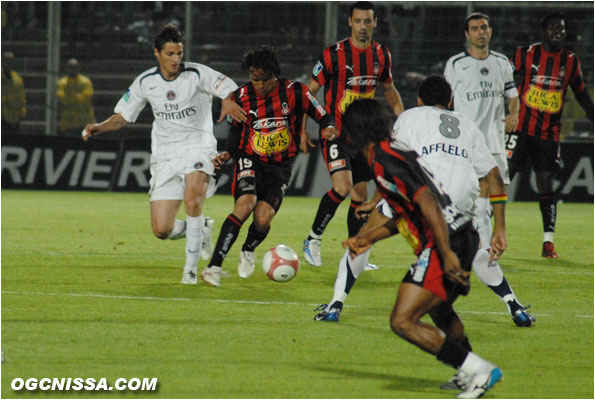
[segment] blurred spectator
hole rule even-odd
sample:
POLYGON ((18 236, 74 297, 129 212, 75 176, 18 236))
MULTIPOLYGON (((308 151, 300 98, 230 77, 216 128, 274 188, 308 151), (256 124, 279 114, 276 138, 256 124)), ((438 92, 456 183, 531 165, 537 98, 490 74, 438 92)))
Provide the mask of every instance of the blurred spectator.
POLYGON ((65 135, 79 137, 83 128, 86 124, 96 122, 92 105, 93 91, 92 81, 87 77, 80 74, 80 64, 75 58, 68 60, 66 68, 67 75, 59 79, 57 94, 60 105, 60 132, 65 135))
POLYGON ((14 133, 18 132, 21 119, 26 116, 26 100, 23 81, 17 72, 13 70, 14 55, 10 50, 2 53, 1 72, 1 83, 2 87, 1 94, 1 125, 2 133, 14 133))
POLYGON ((146 44, 151 42, 153 38, 153 34, 154 24, 153 17, 154 11, 151 5, 143 4, 140 10, 139 9, 135 15, 135 18, 131 25, 128 27, 129 31, 137 35, 137 42, 146 44))

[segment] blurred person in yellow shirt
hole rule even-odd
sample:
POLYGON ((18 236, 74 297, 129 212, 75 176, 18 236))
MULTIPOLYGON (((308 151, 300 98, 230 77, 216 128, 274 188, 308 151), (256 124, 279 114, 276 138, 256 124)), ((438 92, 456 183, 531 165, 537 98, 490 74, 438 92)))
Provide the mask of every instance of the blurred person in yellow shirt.
POLYGON ((66 68, 67 75, 59 79, 57 94, 60 105, 60 133, 66 135, 79 137, 82 130, 87 123, 96 123, 92 102, 94 92, 91 80, 86 76, 80 74, 80 66, 78 60, 74 59, 68 60, 66 68))
POLYGON ((13 70, 14 55, 11 51, 2 52, 1 75, 1 83, 2 87, 1 96, 1 128, 3 134, 10 133, 14 133, 18 132, 21 119, 26 116, 26 100, 23 81, 17 72, 13 70))

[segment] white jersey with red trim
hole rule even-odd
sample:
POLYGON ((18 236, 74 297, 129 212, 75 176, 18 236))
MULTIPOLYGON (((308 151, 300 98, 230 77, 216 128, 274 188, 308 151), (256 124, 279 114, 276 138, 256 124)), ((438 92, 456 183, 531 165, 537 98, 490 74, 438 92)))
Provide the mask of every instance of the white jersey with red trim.
POLYGON ((505 98, 513 98, 519 96, 515 85, 513 75, 513 69, 507 57, 495 51, 490 51, 487 59, 476 59, 466 51, 453 56, 447 61, 444 72, 444 77, 450 84, 453 92, 454 110, 473 120, 484 134, 486 142, 492 154, 503 154, 505 150, 505 117, 506 103, 505 98))
POLYGON ((459 210, 463 212, 473 214, 474 210, 474 201, 479 194, 479 184, 478 179, 486 176, 490 170, 496 166, 496 161, 487 147, 484 138, 476 124, 468 118, 459 113, 435 107, 423 106, 406 110, 400 115, 393 128, 391 139, 401 141, 414 150, 425 160, 434 176, 459 210))
POLYGON ((173 80, 168 81, 163 78, 158 67, 151 68, 138 76, 115 107, 115 113, 119 113, 127 122, 134 122, 147 103, 151 105, 154 117, 152 128, 151 162, 163 161, 178 158, 180 154, 200 149, 207 151, 216 151, 216 140, 213 133, 212 102, 214 96, 223 99, 239 87, 230 78, 202 64, 185 62, 180 65, 180 74, 173 80))

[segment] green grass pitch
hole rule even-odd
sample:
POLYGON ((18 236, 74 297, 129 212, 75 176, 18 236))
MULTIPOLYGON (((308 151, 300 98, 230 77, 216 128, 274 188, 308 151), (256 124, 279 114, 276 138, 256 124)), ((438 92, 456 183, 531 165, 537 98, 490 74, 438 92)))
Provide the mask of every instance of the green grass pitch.
MULTIPOLYGON (((455 371, 390 332, 388 319, 399 283, 414 257, 401 236, 385 240, 375 247, 370 260, 381 267, 378 271, 364 272, 354 288, 338 324, 313 322, 314 307, 330 300, 338 262, 346 232, 346 204, 342 204, 323 239, 323 267, 312 268, 303 261, 297 277, 289 283, 274 283, 264 275, 259 263, 266 250, 283 242, 301 254, 302 239, 308 233, 319 199, 286 197, 267 240, 257 250, 257 272, 248 280, 239 279, 236 272, 240 247, 247 231, 247 222, 223 267, 233 275, 223 280, 220 288, 179 284, 184 260, 184 241, 161 241, 151 236, 148 195, 140 194, 19 191, 2 191, 1 344, 6 360, 1 369, 1 397, 6 398, 454 398, 457 393, 439 390, 439 385, 450 378, 455 371), (157 392, 12 391, 10 382, 16 378, 106 378, 112 384, 118 378, 158 377, 157 392)), ((541 258, 542 222, 537 203, 510 203, 507 214, 509 248, 500 264, 522 304, 531 304, 538 323, 530 329, 516 327, 499 299, 473 275, 471 294, 455 303, 476 353, 501 366, 505 377, 485 398, 593 398, 594 355, 593 204, 560 204, 556 239, 560 259, 541 258)), ((234 205, 230 196, 216 196, 206 201, 204 214, 215 218, 215 240, 222 222, 234 205)))

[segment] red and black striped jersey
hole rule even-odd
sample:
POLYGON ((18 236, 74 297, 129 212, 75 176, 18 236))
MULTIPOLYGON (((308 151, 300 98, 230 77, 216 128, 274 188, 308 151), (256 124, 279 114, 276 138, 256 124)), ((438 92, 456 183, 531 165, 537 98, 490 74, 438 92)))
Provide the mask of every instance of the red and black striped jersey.
POLYGON ((314 66, 312 77, 320 86, 324 86, 325 109, 335 120, 335 124, 340 136, 341 118, 348 105, 360 98, 374 98, 377 86, 381 83, 392 83, 392 70, 391 54, 388 48, 374 40, 366 50, 361 50, 352 45, 351 37, 325 49, 314 66))
POLYGON ((547 52, 539 42, 525 47, 518 48, 511 62, 515 71, 515 76, 519 89, 521 103, 518 130, 532 136, 538 136, 542 139, 558 141, 560 132, 561 122, 560 122, 565 94, 569 84, 576 95, 585 91, 585 87, 582 76, 579 58, 569 50, 563 49, 556 53, 547 52))
POLYGON ((399 231, 412 247, 416 255, 419 255, 424 248, 435 245, 434 234, 427 220, 414 200, 422 188, 427 188, 433 193, 451 235, 472 219, 469 215, 464 214, 453 205, 449 196, 441 188, 440 184, 435 180, 426 163, 418 154, 399 141, 392 141, 386 140, 373 147, 368 163, 373 171, 375 181, 379 192, 401 218, 398 224, 399 231))
POLYGON ((309 91, 305 85, 299 82, 279 78, 276 86, 268 95, 263 97, 256 92, 251 82, 240 87, 233 94, 233 100, 244 109, 247 115, 247 121, 243 123, 233 121, 229 140, 232 148, 228 147, 232 154, 240 151, 262 162, 280 164, 298 154, 301 128, 304 112, 314 119, 324 128, 333 124, 332 119, 309 91))

